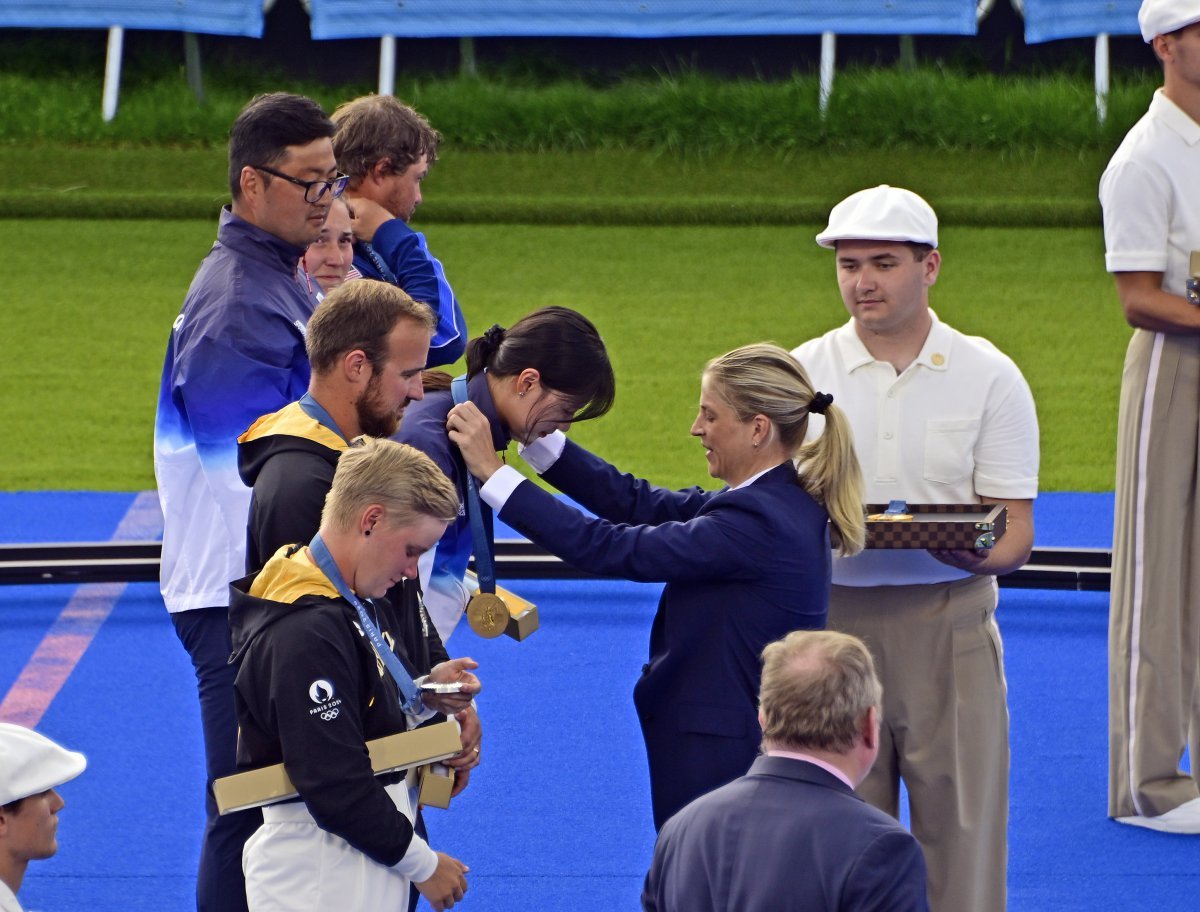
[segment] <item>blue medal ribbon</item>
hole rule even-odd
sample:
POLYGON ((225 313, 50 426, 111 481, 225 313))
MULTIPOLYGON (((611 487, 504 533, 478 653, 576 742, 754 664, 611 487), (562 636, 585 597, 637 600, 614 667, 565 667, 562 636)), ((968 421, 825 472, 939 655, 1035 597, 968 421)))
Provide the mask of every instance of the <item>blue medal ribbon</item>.
POLYGON ((310 542, 309 547, 317 566, 333 585, 341 597, 356 609, 361 627, 377 656, 388 670, 400 690, 402 707, 413 715, 421 713, 424 709, 420 691, 413 679, 394 652, 388 647, 379 630, 369 617, 362 603, 346 583, 319 531, 310 542))
POLYGON ((373 266, 379 274, 382 280, 392 285, 401 286, 396 276, 390 269, 380 254, 375 250, 371 244, 365 241, 358 241, 355 246, 373 266))
POLYGON ((306 392, 297 403, 306 415, 335 433, 349 444, 349 440, 344 435, 328 411, 313 398, 310 393, 306 392))
MULTIPOLYGON (((496 587, 493 551, 494 543, 484 524, 485 509, 490 512, 490 508, 480 501, 474 478, 464 465, 467 495, 465 507, 471 529, 476 571, 480 592, 495 594, 496 587)), ((465 375, 454 379, 451 386, 453 399, 457 405, 468 401, 467 379, 465 375)))

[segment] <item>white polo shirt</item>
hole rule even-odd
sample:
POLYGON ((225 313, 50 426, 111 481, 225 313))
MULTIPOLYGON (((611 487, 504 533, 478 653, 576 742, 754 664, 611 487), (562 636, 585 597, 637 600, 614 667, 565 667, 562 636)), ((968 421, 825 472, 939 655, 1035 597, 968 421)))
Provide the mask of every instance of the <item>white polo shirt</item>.
POLYGON ((1100 181, 1099 197, 1103 207, 1106 248, 1106 267, 1109 272, 1143 271, 1164 273, 1162 289, 1177 295, 1184 295, 1191 251, 1200 249, 1200 125, 1159 90, 1153 96, 1147 113, 1133 126, 1113 156, 1100 181))
MULTIPOLYGON (((834 395, 834 403, 848 414, 870 504, 902 499, 912 503, 978 503, 981 496, 1005 499, 1031 499, 1036 496, 1039 461, 1038 425, 1031 391, 1015 364, 986 339, 967 336, 942 323, 931 310, 932 326, 919 356, 898 376, 890 363, 874 360, 855 331, 853 321, 801 345, 792 352, 808 372, 816 389, 834 395)), ((936 560, 924 550, 872 549, 850 558, 834 558, 833 581, 837 585, 870 586, 944 582, 972 575, 936 560)), ((815 415, 810 420, 809 439, 823 431, 824 420, 815 415)))
POLYGON ((22 907, 12 890, 2 881, 0 881, 0 912, 22 912, 22 907))

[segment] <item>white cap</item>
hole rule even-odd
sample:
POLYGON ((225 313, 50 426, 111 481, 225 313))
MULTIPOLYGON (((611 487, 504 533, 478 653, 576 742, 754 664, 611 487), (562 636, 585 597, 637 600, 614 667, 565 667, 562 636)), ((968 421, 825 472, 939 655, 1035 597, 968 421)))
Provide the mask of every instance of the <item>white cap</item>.
POLYGON ((47 791, 75 778, 83 772, 87 764, 84 754, 68 750, 35 731, 16 724, 0 722, 0 806, 47 791))
POLYGON ((1175 31, 1200 20, 1200 0, 1143 0, 1138 13, 1138 20, 1144 42, 1151 43, 1155 37, 1175 31))
POLYGON ((937 215, 925 200, 909 190, 881 185, 852 194, 835 206, 830 213, 828 227, 816 236, 817 243, 823 247, 834 248, 838 240, 868 240, 908 242, 938 246, 938 228, 937 215))

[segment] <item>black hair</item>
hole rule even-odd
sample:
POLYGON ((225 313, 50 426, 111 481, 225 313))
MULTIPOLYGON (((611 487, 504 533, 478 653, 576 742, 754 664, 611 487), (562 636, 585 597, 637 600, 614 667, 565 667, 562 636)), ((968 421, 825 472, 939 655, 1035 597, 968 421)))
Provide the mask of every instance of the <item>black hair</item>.
POLYGON ((320 138, 333 137, 336 127, 320 105, 304 96, 278 92, 256 95, 240 112, 230 131, 229 150, 229 180, 232 197, 235 201, 241 197, 240 176, 245 166, 273 166, 281 160, 289 146, 305 145, 320 138))
POLYGON ((513 377, 528 367, 538 369, 543 387, 569 397, 576 409, 572 421, 583 421, 600 417, 610 410, 615 399, 615 378, 605 346, 595 326, 579 312, 560 306, 548 306, 537 310, 520 319, 508 329, 495 325, 480 337, 470 340, 466 349, 467 376, 474 376, 485 369, 497 377, 513 377))

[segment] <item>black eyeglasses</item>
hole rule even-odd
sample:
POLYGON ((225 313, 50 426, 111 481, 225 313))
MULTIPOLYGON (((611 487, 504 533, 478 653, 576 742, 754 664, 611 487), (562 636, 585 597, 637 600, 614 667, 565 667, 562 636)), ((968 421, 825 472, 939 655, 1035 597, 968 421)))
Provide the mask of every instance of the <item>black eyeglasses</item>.
POLYGON ((339 172, 332 180, 321 179, 309 181, 302 180, 265 166, 252 166, 254 168, 304 188, 304 197, 306 202, 314 204, 320 201, 327 192, 331 193, 331 198, 335 199, 341 196, 350 177, 339 172))

